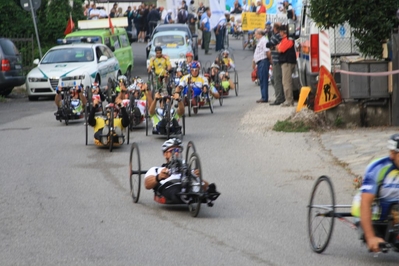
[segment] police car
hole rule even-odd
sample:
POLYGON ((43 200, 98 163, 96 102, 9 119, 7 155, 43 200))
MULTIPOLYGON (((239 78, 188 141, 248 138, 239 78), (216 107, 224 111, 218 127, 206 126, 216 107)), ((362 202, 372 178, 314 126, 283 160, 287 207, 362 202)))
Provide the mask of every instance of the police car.
MULTIPOLYGON (((106 86, 109 78, 116 79, 121 73, 119 63, 112 52, 108 47, 93 40, 86 40, 94 43, 75 43, 57 46, 50 49, 41 60, 35 59, 33 63, 38 65, 28 73, 26 80, 26 87, 29 100, 36 100, 42 96, 54 96, 58 85, 70 86, 74 84, 78 85, 82 83, 84 87, 89 86, 95 81, 99 83, 102 89, 106 86)), ((66 42, 66 40, 59 40, 59 42, 66 42)))

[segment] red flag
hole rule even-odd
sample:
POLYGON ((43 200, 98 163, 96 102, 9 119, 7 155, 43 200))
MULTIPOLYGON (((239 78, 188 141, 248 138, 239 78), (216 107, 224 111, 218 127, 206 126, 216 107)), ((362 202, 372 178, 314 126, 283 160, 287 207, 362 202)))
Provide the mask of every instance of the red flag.
POLYGON ((111 19, 111 17, 109 17, 109 27, 111 30, 112 34, 114 34, 114 29, 111 19))
POLYGON ((70 17, 67 24, 65 31, 64 30, 64 35, 66 35, 72 32, 75 26, 74 22, 73 22, 71 14, 70 13, 70 17))

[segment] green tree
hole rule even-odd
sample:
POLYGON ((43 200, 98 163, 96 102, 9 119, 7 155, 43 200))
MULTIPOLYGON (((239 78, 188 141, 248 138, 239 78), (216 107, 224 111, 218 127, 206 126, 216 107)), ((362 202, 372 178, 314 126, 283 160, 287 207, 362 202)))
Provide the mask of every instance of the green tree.
POLYGON ((361 52, 366 56, 370 56, 376 58, 382 58, 382 43, 391 38, 391 33, 393 29, 397 24, 396 12, 399 6, 399 0, 315 0, 309 0, 310 5, 311 17, 318 25, 327 29, 338 26, 343 23, 348 22, 352 29, 355 38, 357 39, 356 44, 361 52))

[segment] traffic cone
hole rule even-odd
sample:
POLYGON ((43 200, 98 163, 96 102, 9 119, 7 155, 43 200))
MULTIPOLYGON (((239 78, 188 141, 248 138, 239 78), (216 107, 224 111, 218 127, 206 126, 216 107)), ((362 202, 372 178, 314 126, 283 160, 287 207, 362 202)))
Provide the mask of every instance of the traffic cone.
POLYGON ((296 112, 299 112, 304 106, 306 99, 308 96, 311 90, 311 88, 309 87, 302 87, 300 93, 298 102, 296 110, 296 112))

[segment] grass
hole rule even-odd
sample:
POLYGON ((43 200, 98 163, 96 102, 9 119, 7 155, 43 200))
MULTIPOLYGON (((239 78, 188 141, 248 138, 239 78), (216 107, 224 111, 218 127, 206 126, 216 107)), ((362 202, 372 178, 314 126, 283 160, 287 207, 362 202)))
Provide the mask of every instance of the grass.
POLYGON ((7 101, 5 97, 4 96, 0 96, 0 102, 6 102, 7 101))
POLYGON ((274 131, 283 132, 308 132, 310 131, 310 127, 306 125, 305 124, 304 122, 300 121, 296 122, 292 122, 288 120, 283 120, 285 121, 277 121, 273 128, 274 131))

